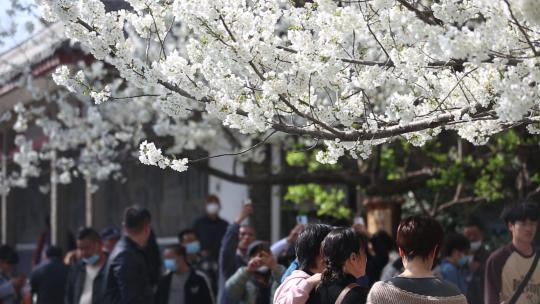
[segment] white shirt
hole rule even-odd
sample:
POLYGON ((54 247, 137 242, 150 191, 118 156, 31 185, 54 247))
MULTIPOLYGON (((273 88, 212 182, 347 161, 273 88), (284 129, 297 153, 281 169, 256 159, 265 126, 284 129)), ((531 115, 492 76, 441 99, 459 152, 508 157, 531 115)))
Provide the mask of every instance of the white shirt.
POLYGON ((185 304, 185 285, 187 280, 189 276, 189 272, 178 274, 174 273, 171 280, 168 303, 171 304, 185 304))
POLYGON ((86 265, 86 274, 82 293, 80 299, 79 304, 92 304, 93 283, 95 278, 96 278, 101 268, 101 266, 86 265))

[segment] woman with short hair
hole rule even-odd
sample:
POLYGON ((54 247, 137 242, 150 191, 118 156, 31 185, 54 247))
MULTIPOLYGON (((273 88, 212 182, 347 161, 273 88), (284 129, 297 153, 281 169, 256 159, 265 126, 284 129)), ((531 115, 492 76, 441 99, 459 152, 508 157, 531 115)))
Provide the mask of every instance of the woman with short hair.
POLYGON ((420 304, 424 303, 467 304, 467 299, 455 286, 434 276, 431 270, 440 248, 444 233, 441 225, 434 218, 423 216, 412 216, 401 221, 397 233, 397 245, 405 269, 403 273, 389 280, 375 283, 368 296, 367 303, 378 304, 420 304))

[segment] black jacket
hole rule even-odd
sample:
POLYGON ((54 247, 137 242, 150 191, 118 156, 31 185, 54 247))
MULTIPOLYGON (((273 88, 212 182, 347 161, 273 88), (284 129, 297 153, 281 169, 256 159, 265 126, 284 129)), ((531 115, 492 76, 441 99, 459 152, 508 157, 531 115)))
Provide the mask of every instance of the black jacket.
MULTIPOLYGON (((86 262, 80 261, 74 265, 73 265, 69 273, 66 288, 65 299, 64 304, 78 304, 80 300, 84 287, 86 276, 86 262)), ((103 288, 105 275, 105 271, 106 265, 103 265, 99 271, 93 282, 92 297, 92 304, 99 304, 103 302, 103 288)))
POLYGON ((57 258, 52 258, 44 264, 35 269, 31 275, 30 280, 31 289, 33 294, 37 294, 37 304, 55 304, 62 303, 64 296, 66 281, 69 271, 69 267, 64 264, 63 261, 57 258))
POLYGON ((485 247, 480 247, 474 254, 473 260, 481 265, 476 272, 472 273, 472 277, 468 287, 467 298, 468 302, 472 304, 478 304, 484 303, 484 282, 485 268, 488 257, 489 259, 490 252, 485 249, 485 247))
POLYGON ((237 304, 235 303, 228 303, 225 293, 225 282, 233 275, 234 275, 239 268, 246 265, 246 261, 241 256, 237 254, 237 247, 239 243, 239 235, 240 225, 233 223, 229 225, 223 238, 220 250, 218 281, 218 304, 237 304))
POLYGON ((104 303, 109 304, 150 304, 154 303, 149 266, 145 253, 138 245, 127 236, 123 236, 116 245, 109 258, 105 271, 105 299, 104 303))
POLYGON ((157 286, 161 276, 161 266, 162 264, 161 255, 153 229, 148 241, 148 245, 143 249, 149 270, 150 280, 151 286, 154 291, 157 286))
MULTIPOLYGON (((356 283, 357 279, 350 275, 346 275, 344 278, 336 282, 329 284, 320 284, 315 291, 311 294, 307 304, 334 304, 336 301, 339 295, 345 287, 352 283, 356 283)), ((362 304, 366 303, 368 291, 365 287, 356 287, 351 289, 345 297, 342 304, 362 304)))
MULTIPOLYGON (((184 287, 185 295, 185 299, 184 303, 210 304, 214 304, 214 300, 212 291, 209 285, 208 279, 201 273, 192 269, 184 287)), ((155 303, 158 304, 167 304, 169 299, 170 286, 171 284, 173 273, 171 272, 166 275, 160 280, 156 294, 155 303)))
POLYGON ((218 217, 215 221, 211 219, 206 215, 194 221, 193 227, 201 244, 202 249, 208 251, 209 255, 213 260, 218 261, 219 257, 219 253, 221 245, 222 240, 229 224, 224 220, 218 217))

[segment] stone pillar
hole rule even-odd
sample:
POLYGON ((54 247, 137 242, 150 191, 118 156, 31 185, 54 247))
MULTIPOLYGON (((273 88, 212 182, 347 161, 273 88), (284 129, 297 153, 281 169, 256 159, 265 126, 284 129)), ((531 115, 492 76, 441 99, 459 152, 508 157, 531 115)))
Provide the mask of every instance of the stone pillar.
POLYGON ((92 179, 90 175, 86 173, 85 178, 85 226, 88 227, 93 227, 94 222, 93 219, 93 211, 92 190, 92 179))
MULTIPOLYGON (((8 220, 7 214, 8 206, 8 192, 2 192, 1 199, 1 210, 0 208, 1 216, 1 240, 2 244, 7 244, 8 220)), ((7 157, 6 153, 2 153, 2 159, 1 163, 2 167, 2 182, 6 183, 7 173, 7 157)), ((6 190, 8 189, 3 189, 6 190)))
MULTIPOLYGON (((271 243, 277 242, 281 236, 281 187, 278 185, 272 185, 271 188, 271 243)), ((281 155, 281 146, 277 145, 272 145, 271 150, 271 172, 275 174, 280 172, 282 166, 281 165, 282 158, 281 155)))
POLYGON ((51 237, 51 244, 60 247, 64 250, 67 250, 68 235, 67 222, 67 217, 71 215, 66 208, 65 203, 65 194, 67 186, 62 186, 58 184, 58 172, 56 167, 57 155, 54 150, 51 159, 51 176, 50 181, 51 185, 50 202, 51 237))

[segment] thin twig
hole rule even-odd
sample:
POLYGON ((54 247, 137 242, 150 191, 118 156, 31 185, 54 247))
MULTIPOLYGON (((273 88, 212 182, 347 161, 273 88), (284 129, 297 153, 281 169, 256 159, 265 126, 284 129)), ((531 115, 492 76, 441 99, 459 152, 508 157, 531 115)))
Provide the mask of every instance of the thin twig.
POLYGON ((133 98, 146 97, 158 97, 162 95, 154 94, 141 94, 139 95, 128 96, 122 97, 111 97, 111 99, 116 100, 129 99, 133 98))
POLYGON ((508 0, 504 0, 507 6, 511 16, 513 20, 516 24, 518 27, 518 28, 523 35, 529 45, 535 56, 537 56, 539 55, 536 49, 532 43, 528 35, 523 27, 519 22, 515 16, 512 9, 510 3, 509 4, 508 0))
POLYGON ((239 152, 235 153, 227 153, 206 157, 193 160, 190 160, 189 163, 194 163, 203 161, 219 157, 226 156, 235 156, 243 154, 248 152, 254 149, 263 144, 273 135, 279 131, 275 130, 274 130, 267 136, 261 141, 249 148, 239 152))

